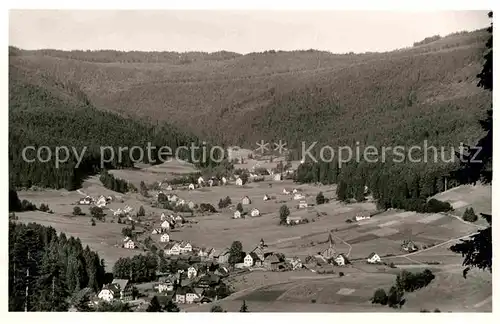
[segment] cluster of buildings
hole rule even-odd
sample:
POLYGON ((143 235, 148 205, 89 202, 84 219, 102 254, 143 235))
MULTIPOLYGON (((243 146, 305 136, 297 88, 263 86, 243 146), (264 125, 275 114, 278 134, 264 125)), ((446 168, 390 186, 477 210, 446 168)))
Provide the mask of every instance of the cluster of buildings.
POLYGON ((104 195, 101 195, 97 198, 92 197, 88 195, 85 197, 80 199, 78 202, 79 205, 90 205, 94 204, 95 206, 103 208, 104 207, 109 203, 113 201, 113 197, 109 196, 105 197, 104 195))

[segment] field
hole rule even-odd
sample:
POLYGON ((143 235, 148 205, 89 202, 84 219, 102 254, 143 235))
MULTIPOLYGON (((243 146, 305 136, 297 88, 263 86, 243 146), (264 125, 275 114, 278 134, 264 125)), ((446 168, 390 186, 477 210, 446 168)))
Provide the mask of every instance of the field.
MULTIPOLYGON (((417 311, 421 308, 440 308, 444 311, 491 311, 491 275, 477 271, 466 280, 461 275, 461 256, 450 252, 448 247, 459 239, 475 233, 480 225, 463 222, 460 217, 449 214, 421 214, 396 210, 388 210, 369 219, 351 223, 345 222, 358 214, 376 212, 376 206, 371 202, 345 204, 335 200, 335 186, 309 185, 297 185, 289 181, 273 181, 269 179, 262 182, 251 182, 241 187, 233 185, 200 188, 192 191, 184 190, 171 191, 187 201, 212 204, 220 211, 214 214, 195 213, 188 220, 193 221, 171 232, 171 240, 186 240, 198 247, 226 248, 235 240, 242 241, 244 251, 252 250, 262 237, 270 250, 284 253, 287 257, 298 256, 304 261, 307 256, 316 254, 327 248, 328 233, 332 233, 337 253, 343 252, 352 263, 343 268, 327 266, 334 273, 321 275, 307 270, 287 272, 254 271, 231 278, 229 282, 237 292, 221 302, 226 310, 238 310, 242 300, 254 311, 392 311, 386 307, 372 305, 369 300, 378 287, 389 289, 400 269, 419 270, 430 268, 436 275, 435 282, 423 290, 410 294, 404 311, 417 311), (302 216, 310 221, 304 225, 279 226, 279 207, 284 204, 288 206, 292 216, 302 216), (244 205, 245 212, 257 207, 261 212, 261 216, 232 219, 235 206, 245 195, 251 199, 251 205, 244 205), (298 201, 282 193, 284 188, 299 188, 305 196, 310 208, 297 209, 298 201), (366 264, 366 257, 372 252, 378 253, 384 262, 393 263, 397 268, 366 264), (420 250, 409 255, 401 250, 401 242, 410 238, 420 250), (219 210, 217 201, 227 196, 231 198, 232 206, 219 210), (321 191, 330 202, 315 207, 315 197, 321 191), (432 297, 440 293, 447 294, 451 299, 432 297), (272 197, 268 202, 262 199, 265 193, 272 197), (340 278, 339 272, 346 274, 340 278)), ((77 237, 99 253, 110 271, 117 258, 141 253, 141 249, 129 250, 120 247, 122 239, 121 229, 124 225, 111 222, 113 210, 128 205, 136 210, 143 205, 146 211, 146 219, 153 223, 141 238, 149 236, 159 242, 159 235, 149 235, 151 227, 160 225, 160 213, 168 211, 151 207, 151 199, 136 193, 118 194, 104 188, 97 177, 90 177, 84 184, 82 189, 73 192, 52 190, 19 192, 20 198, 29 200, 38 205, 46 202, 55 213, 30 212, 18 213, 20 222, 36 222, 77 237), (85 216, 71 216, 75 202, 85 194, 94 195, 112 195, 115 199, 106 208, 107 220, 91 227, 87 206, 81 206, 85 216)), ((154 181, 174 173, 193 172, 190 165, 166 164, 134 170, 121 170, 116 173, 132 181, 154 181)), ((486 200, 491 199, 491 191, 473 187, 460 187, 441 195, 452 200, 457 197, 481 212, 486 200)), ((182 307, 187 311, 202 311, 210 305, 182 307)))

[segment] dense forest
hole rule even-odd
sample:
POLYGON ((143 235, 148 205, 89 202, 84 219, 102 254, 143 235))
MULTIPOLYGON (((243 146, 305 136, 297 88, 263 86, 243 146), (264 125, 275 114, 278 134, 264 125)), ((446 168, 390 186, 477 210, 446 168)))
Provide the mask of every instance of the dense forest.
MULTIPOLYGON (((64 188, 71 190, 78 188, 85 177, 104 169, 132 167, 134 161, 160 163, 160 157, 166 159, 165 155, 159 155, 158 148, 162 146, 169 146, 175 154, 175 149, 182 145, 203 144, 200 140, 165 123, 154 125, 139 120, 135 120, 95 109, 83 93, 72 83, 58 81, 46 76, 33 75, 23 70, 11 67, 9 89, 9 156, 10 184, 16 187, 30 187, 34 185, 43 187, 64 188), (34 162, 26 162, 23 157, 23 149, 30 146, 35 147, 25 152, 26 158, 34 162), (63 162, 56 166, 55 155, 58 151, 63 162), (118 147, 128 147, 130 151, 119 154, 118 147), (143 157, 138 149, 131 150, 135 145, 143 149, 143 157), (150 161, 148 153, 148 144, 152 147, 150 161), (69 149, 58 148, 65 146, 69 149)), ((179 151, 179 156, 187 161, 199 160, 196 165, 203 168, 213 164, 212 160, 200 160, 201 148, 192 155, 186 150, 179 151)))
POLYGON ((25 76, 39 70, 49 77, 78 85, 95 107, 102 110, 109 110, 135 118, 141 117, 155 124, 159 121, 181 126, 199 137, 215 143, 255 147, 255 142, 262 140, 285 140, 289 147, 300 147, 301 141, 327 143, 331 145, 351 145, 357 141, 367 145, 403 145, 419 143, 426 139, 433 145, 454 145, 458 142, 470 143, 482 133, 482 128, 474 122, 486 116, 486 108, 491 104, 491 93, 476 87, 476 75, 481 69, 484 44, 489 36, 486 30, 465 32, 424 40, 416 46, 384 53, 336 54, 320 51, 271 51, 241 55, 230 54, 96 51, 35 51, 11 50, 10 68, 23 69, 25 76), (185 57, 185 64, 176 64, 185 57))
POLYGON ((9 222, 9 311, 67 311, 72 296, 86 287, 97 293, 105 281, 104 261, 100 259, 98 254, 87 247, 83 247, 79 238, 67 238, 63 232, 58 236, 54 228, 31 223, 27 225, 9 222))

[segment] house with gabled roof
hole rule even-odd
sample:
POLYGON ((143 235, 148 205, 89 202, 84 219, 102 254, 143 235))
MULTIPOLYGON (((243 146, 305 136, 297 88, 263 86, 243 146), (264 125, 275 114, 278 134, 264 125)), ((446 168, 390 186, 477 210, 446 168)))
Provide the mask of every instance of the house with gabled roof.
POLYGON ((180 246, 180 244, 176 242, 169 242, 166 246, 165 244, 164 253, 166 255, 180 255, 181 251, 180 246))
POLYGON ((238 186, 242 186, 243 184, 243 180, 241 178, 237 178, 235 181, 235 184, 238 186))
POLYGON ((163 221, 161 224, 161 228, 169 230, 167 229, 170 229, 171 225, 169 221, 167 220, 163 221))
POLYGON ((291 194, 291 189, 289 188, 284 188, 283 190, 283 194, 287 195, 291 194))
POLYGON ((373 252, 368 256, 367 261, 367 262, 373 264, 382 262, 380 257, 377 253, 373 252))
POLYGON ((168 233, 164 233, 160 238, 160 241, 163 243, 168 243, 170 241, 170 237, 168 233))
POLYGON ((216 257, 218 263, 220 264, 224 264, 228 263, 229 259, 229 250, 227 249, 223 249, 225 250, 220 251, 218 255, 216 257))
POLYGON ((286 221, 286 222, 288 225, 299 224, 302 222, 303 218, 300 216, 287 216, 286 221))
POLYGON ((244 196, 242 199, 242 201, 241 201, 243 205, 247 205, 251 204, 251 201, 249 197, 248 196, 244 196))
POLYGON ((253 217, 257 217, 261 215, 259 210, 257 208, 253 208, 250 213, 250 216, 253 217))
POLYGON ((336 265, 340 266, 344 266, 349 263, 349 261, 347 257, 342 253, 340 253, 340 254, 336 256, 334 260, 336 264, 336 265))
POLYGON ((188 190, 194 190, 195 188, 195 186, 192 182, 190 185, 189 183, 188 190))
POLYGON ((192 245, 188 242, 182 242, 180 245, 180 253, 188 253, 192 252, 192 245))
POLYGON ((129 240, 125 242, 123 246, 125 247, 123 248, 130 249, 135 249, 136 247, 135 242, 133 240, 129 239, 129 240))
POLYGON ((242 213, 238 210, 236 210, 233 215, 233 218, 236 219, 242 218, 242 213))
POLYGON ((276 254, 269 254, 265 259, 263 263, 264 267, 269 270, 277 270, 281 261, 279 259, 276 254))
POLYGON ((270 200, 270 195, 269 197, 266 193, 263 198, 264 201, 270 200))

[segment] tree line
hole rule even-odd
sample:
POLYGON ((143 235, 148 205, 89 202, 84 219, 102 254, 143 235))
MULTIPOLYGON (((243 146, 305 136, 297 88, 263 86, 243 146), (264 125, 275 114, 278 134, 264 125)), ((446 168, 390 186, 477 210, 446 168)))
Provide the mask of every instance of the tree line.
POLYGON ((9 311, 67 311, 70 297, 84 288, 88 288, 97 293, 105 282, 104 261, 100 259, 98 253, 91 250, 87 245, 84 249, 80 239, 72 237, 68 238, 63 232, 58 236, 54 228, 32 223, 24 224, 9 222, 9 311))

